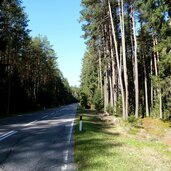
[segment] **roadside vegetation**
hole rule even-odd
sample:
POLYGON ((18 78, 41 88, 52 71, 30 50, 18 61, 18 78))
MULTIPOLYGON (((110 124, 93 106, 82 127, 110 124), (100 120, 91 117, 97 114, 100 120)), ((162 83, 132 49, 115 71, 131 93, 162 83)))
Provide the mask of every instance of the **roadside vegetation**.
POLYGON ((171 117, 171 32, 171 0, 160 0, 156 1, 152 0, 133 0, 129 1, 119 0, 105 0, 101 1, 97 0, 82 0, 81 3, 82 7, 80 19, 84 33, 83 38, 85 39, 87 48, 83 58, 81 76, 80 95, 80 99, 82 106, 91 108, 95 107, 97 110, 102 109, 105 111, 114 113, 123 117, 126 121, 130 115, 134 115, 136 118, 149 117, 164 119, 171 117))
POLYGON ((164 123, 163 121, 149 118, 136 120, 131 119, 128 121, 124 121, 120 118, 118 118, 104 114, 100 114, 93 110, 85 110, 80 107, 77 111, 77 116, 74 139, 75 143, 75 160, 78 166, 78 171, 99 171, 104 170, 109 171, 113 170, 122 171, 155 171, 157 170, 170 171, 171 165, 171 135, 171 127, 170 129, 171 124, 168 122, 164 123), (83 115, 83 131, 79 133, 79 115, 83 115))
POLYGON ((105 0, 101 1, 95 0, 81 0, 82 7, 80 19, 84 33, 83 38, 85 39, 87 48, 83 58, 81 77, 80 92, 79 96, 81 106, 87 110, 78 109, 77 122, 75 134, 75 158, 78 165, 78 170, 95 171, 160 171, 171 171, 171 64, 171 2, 167 0, 160 0, 156 1, 148 0, 131 1, 117 0, 105 0), (78 118, 81 113, 83 114, 83 132, 78 132, 78 118))

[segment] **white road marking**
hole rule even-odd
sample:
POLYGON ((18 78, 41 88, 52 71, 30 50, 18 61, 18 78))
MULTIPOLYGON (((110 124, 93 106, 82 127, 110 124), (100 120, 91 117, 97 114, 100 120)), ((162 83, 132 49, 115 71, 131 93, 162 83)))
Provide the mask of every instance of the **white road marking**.
POLYGON ((32 124, 38 121, 36 120, 34 121, 33 121, 29 123, 24 125, 25 126, 31 125, 32 124))
POLYGON ((13 131, 15 130, 11 131, 7 133, 0 136, 0 141, 1 141, 9 137, 10 136, 15 134, 16 132, 17 134, 17 131, 13 131))
POLYGON ((65 170, 63 171, 67 170, 67 164, 69 151, 67 149, 66 152, 65 150, 63 154, 64 156, 64 163, 66 163, 62 166, 62 170, 65 170))
POLYGON ((51 116, 55 114, 56 113, 51 113, 51 116))
POLYGON ((72 133, 73 131, 74 119, 72 119, 72 121, 69 134, 68 143, 69 145, 71 142, 72 133))
POLYGON ((11 133, 12 132, 14 131, 9 131, 11 132, 8 132, 0 136, 0 138, 6 136, 6 135, 11 133))
POLYGON ((43 119, 48 117, 48 115, 47 115, 43 117, 41 118, 43 119))
MULTIPOLYGON (((67 170, 67 166, 69 151, 67 150, 65 151, 64 152, 64 163, 66 164, 63 165, 61 169, 63 170, 61 171, 63 171, 67 170)), ((68 138, 68 142, 66 143, 70 144, 71 143, 71 139, 73 130, 74 120, 76 119, 72 119, 71 125, 68 138)))
POLYGON ((63 171, 67 170, 67 164, 63 164, 65 165, 61 167, 63 168, 61 168, 62 170, 63 171))
POLYGON ((68 153, 69 153, 67 149, 64 153, 64 162, 66 163, 68 160, 68 153))

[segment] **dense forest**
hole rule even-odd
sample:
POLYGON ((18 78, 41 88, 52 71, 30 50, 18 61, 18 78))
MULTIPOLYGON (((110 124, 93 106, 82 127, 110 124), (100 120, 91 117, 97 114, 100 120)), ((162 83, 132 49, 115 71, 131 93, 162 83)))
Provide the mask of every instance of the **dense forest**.
POLYGON ((82 106, 87 107, 94 107, 99 110, 105 109, 106 112, 122 116, 125 120, 131 115, 137 117, 154 117, 162 119, 168 118, 171 112, 171 0, 140 0, 136 1, 132 0, 82 0, 81 4, 82 8, 80 20, 84 33, 83 37, 86 41, 87 49, 83 58, 81 78, 80 97, 82 106))
POLYGON ((21 0, 0 0, 0 116, 7 115, 14 113, 34 110, 39 109, 46 107, 50 107, 57 106, 73 102, 75 99, 72 94, 68 81, 64 78, 61 72, 58 67, 57 61, 57 57, 53 48, 46 36, 42 36, 32 37, 29 35, 30 31, 28 28, 28 23, 29 21, 27 15, 24 11, 21 0))

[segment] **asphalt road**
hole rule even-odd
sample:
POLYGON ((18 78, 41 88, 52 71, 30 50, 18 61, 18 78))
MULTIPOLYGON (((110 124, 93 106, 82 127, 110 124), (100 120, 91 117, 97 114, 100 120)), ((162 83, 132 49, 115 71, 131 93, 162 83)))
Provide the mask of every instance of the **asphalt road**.
POLYGON ((66 171, 75 170, 73 155, 73 141, 72 136, 77 105, 76 103, 71 105, 65 106, 58 108, 48 109, 46 110, 10 118, 0 120, 0 171, 66 171))

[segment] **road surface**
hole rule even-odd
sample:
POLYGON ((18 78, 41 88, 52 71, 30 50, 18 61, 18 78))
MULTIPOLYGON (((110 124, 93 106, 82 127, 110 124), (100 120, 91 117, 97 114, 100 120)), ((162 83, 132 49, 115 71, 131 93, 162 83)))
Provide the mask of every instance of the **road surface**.
POLYGON ((73 155, 73 144, 72 135, 77 104, 70 105, 57 108, 49 109, 42 111, 5 119, 0 120, 0 171, 62 171, 75 170, 73 155))

